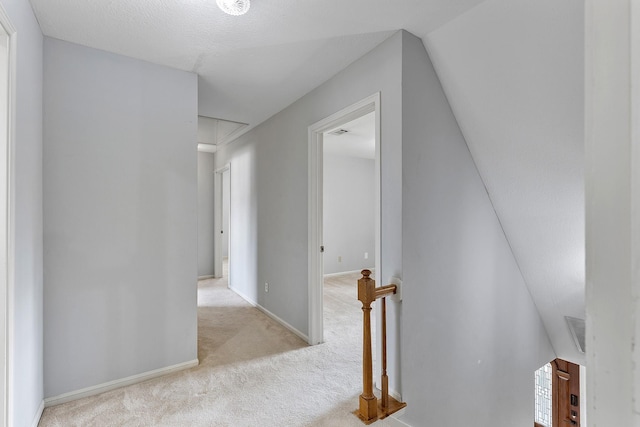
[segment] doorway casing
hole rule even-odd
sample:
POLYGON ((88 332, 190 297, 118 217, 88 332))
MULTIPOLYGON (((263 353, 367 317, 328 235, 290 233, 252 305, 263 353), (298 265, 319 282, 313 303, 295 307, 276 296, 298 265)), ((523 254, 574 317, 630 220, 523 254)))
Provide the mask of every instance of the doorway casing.
MULTIPOLYGON (((380 156, 380 93, 378 92, 350 106, 343 109, 308 127, 308 186, 308 254, 309 276, 308 280, 309 326, 308 340, 311 345, 323 343, 323 255, 322 251, 323 243, 323 133, 375 111, 375 199, 373 203, 375 214, 375 269, 376 277, 380 277, 381 253, 381 200, 380 193, 381 189, 380 156)), ((363 206, 370 206, 367 201, 363 201, 363 206)))
MULTIPOLYGON (((223 276, 223 258, 222 254, 223 242, 223 236, 222 231, 224 226, 223 221, 223 173, 228 172, 228 179, 231 180, 231 164, 227 163, 225 166, 214 171, 214 231, 215 235, 214 240, 214 277, 219 278, 223 276)), ((228 282, 229 287, 231 282, 229 277, 228 282)), ((231 245, 231 240, 229 237, 228 241, 231 245)), ((231 209, 229 205, 229 214, 231 209)), ((230 277, 230 268, 229 270, 229 275, 230 277)), ((228 231, 230 235, 230 229, 228 231)))
POLYGON ((10 392, 13 388, 13 363, 12 352, 14 339, 13 332, 14 306, 13 302, 15 253, 14 236, 15 225, 13 212, 15 195, 14 169, 15 119, 16 104, 15 100, 16 84, 16 52, 17 34, 1 4, 0 6, 0 29, 2 37, 6 39, 6 50, 2 52, 0 79, 0 101, 2 105, 0 109, 0 245, 0 355, 1 359, 0 380, 0 427, 13 425, 12 403, 10 392))

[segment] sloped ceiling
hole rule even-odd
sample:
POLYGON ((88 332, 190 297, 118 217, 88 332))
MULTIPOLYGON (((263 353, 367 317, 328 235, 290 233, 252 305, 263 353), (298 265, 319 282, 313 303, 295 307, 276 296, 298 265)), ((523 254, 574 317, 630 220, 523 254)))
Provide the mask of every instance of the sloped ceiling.
POLYGON ((574 347, 563 316, 584 318, 583 59, 583 0, 308 0, 302 1, 254 0, 248 15, 233 18, 219 11, 214 0, 120 0, 98 1, 74 0, 30 0, 45 35, 197 73, 199 77, 199 115, 249 124, 244 131, 249 130, 325 81, 399 29, 405 29, 422 38, 430 54, 524 276, 558 356, 580 363, 584 360, 574 347))
POLYGON ((583 355, 578 352, 570 335, 564 316, 584 319, 585 285, 583 141, 584 89, 584 6, 582 0, 489 0, 426 36, 423 40, 433 60, 447 95, 511 246, 558 356, 579 363, 584 363, 583 355))

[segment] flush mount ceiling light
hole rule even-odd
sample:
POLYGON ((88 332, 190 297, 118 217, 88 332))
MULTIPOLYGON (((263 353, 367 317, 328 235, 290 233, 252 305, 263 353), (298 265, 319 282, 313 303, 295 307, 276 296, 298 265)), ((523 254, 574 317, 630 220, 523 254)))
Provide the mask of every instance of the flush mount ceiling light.
POLYGON ((216 0, 217 5, 221 10, 230 15, 237 16, 245 14, 249 10, 250 6, 250 0, 216 0))

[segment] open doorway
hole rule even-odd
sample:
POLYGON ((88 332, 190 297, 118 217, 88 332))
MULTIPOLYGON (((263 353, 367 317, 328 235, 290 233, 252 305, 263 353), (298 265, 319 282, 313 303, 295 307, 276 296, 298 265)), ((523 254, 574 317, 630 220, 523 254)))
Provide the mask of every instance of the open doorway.
POLYGON ((562 359, 555 359, 538 369, 535 373, 535 384, 534 427, 586 426, 586 395, 585 384, 586 368, 562 359))
MULTIPOLYGON (((373 217, 373 237, 373 255, 366 249, 362 249, 355 245, 352 267, 346 267, 345 254, 333 253, 331 261, 338 265, 331 268, 342 269, 349 268, 356 270, 366 267, 373 267, 374 271, 379 271, 380 259, 380 94, 377 93, 320 121, 309 127, 309 292, 309 343, 313 345, 324 342, 323 307, 323 292, 325 253, 323 208, 324 202, 324 152, 325 138, 328 133, 344 127, 354 121, 373 122, 374 143, 373 174, 373 191, 371 200, 357 200, 361 209, 366 209, 372 213, 373 217)), ((350 230, 342 233, 349 239, 350 230)))
POLYGON ((225 277, 228 279, 228 286, 231 287, 231 278, 229 277, 230 253, 230 240, 231 186, 231 165, 228 164, 224 167, 219 169, 214 172, 214 185, 215 205, 214 224, 215 222, 214 275, 216 278, 225 277))
MULTIPOLYGON (((352 334, 356 340, 362 340, 361 331, 345 328, 343 323, 347 318, 356 323, 361 319, 361 303, 354 297, 357 293, 357 283, 363 269, 371 270, 375 279, 375 166, 375 111, 323 133, 323 244, 324 248, 323 283, 324 340, 335 339, 337 330, 342 334, 352 334)), ((375 325, 375 315, 371 320, 375 325)))

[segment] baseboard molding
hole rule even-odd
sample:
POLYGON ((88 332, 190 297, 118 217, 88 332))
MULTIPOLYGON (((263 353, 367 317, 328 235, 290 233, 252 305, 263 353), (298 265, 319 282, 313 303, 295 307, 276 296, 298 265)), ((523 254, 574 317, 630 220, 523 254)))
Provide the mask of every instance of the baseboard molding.
POLYGON ((408 424, 397 418, 395 417, 400 417, 404 414, 405 410, 405 408, 404 408, 399 411, 388 417, 383 420, 382 427, 413 427, 408 424))
POLYGON ((255 306, 258 309, 269 317, 276 321, 306 342, 309 342, 308 335, 304 334, 296 328, 291 325, 259 304, 255 306))
MULTIPOLYGON (((341 275, 357 273, 361 273, 362 269, 358 270, 344 271, 343 272, 329 273, 323 275, 323 277, 327 278, 328 277, 340 276, 341 275)), ((370 272, 371 271, 375 270, 373 268, 369 268, 370 272)))
POLYGON ((395 399, 400 402, 402 402, 402 397, 400 393, 395 390, 391 389, 389 389, 389 395, 395 399))
MULTIPOLYGON (((397 390, 393 389, 390 388, 388 391, 390 396, 397 400, 398 402, 402 402, 402 395, 397 390)), ((375 389, 379 392, 381 392, 381 387, 380 380, 381 380, 379 377, 374 380, 374 385, 375 389)))
MULTIPOLYGON (((397 412, 382 420, 381 423, 381 427, 411 427, 410 425, 396 418, 398 417, 402 417, 406 411, 406 407, 401 409, 397 412)), ((402 402, 402 398, 401 394, 397 391, 393 389, 389 389, 389 396, 390 396, 399 402, 402 402)), ((379 394, 381 391, 378 382, 379 379, 375 381, 374 387, 379 394)))
POLYGON ((204 280, 216 278, 215 277, 214 275, 205 275, 203 276, 198 276, 197 280, 204 280))
POLYGON ((44 407, 49 407, 57 405, 109 391, 126 386, 142 382, 151 379, 193 367, 199 364, 198 358, 190 361, 158 369, 116 380, 97 385, 51 397, 44 400, 44 407))
POLYGON ((44 399, 39 406, 33 421, 31 425, 33 427, 38 427, 38 425, 42 416, 44 410, 45 404, 44 399))
POLYGON ((285 321, 245 295, 241 292, 234 288, 230 287, 229 289, 245 300, 247 302, 284 327, 302 339, 306 342, 309 342, 308 335, 304 334, 300 331, 285 321))
POLYGON ((231 286, 228 286, 228 288, 239 296, 252 306, 257 308, 259 304, 255 301, 240 291, 235 288, 231 286))

